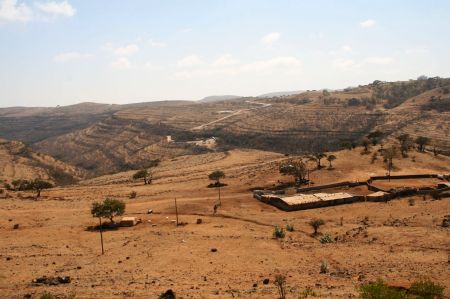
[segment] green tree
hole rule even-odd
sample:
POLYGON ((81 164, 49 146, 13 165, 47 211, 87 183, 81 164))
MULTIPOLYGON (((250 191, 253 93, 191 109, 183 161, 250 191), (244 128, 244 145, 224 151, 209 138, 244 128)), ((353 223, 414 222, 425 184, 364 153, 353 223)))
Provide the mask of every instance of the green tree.
POLYGON ((113 224, 114 222, 113 217, 118 216, 119 216, 124 214, 125 210, 125 204, 123 201, 115 199, 110 198, 106 198, 103 202, 94 202, 92 205, 91 210, 91 214, 95 217, 101 218, 105 218, 109 219, 113 224))
POLYGON ((279 167, 279 171, 282 175, 286 175, 293 176, 296 184, 300 184, 306 180, 307 171, 307 167, 305 163, 300 159, 298 160, 290 160, 286 162, 281 164, 279 167))
POLYGON ((426 146, 430 141, 431 140, 427 137, 420 136, 416 138, 415 142, 418 146, 418 150, 421 152, 424 152, 426 148, 426 146))
POLYGON ((327 160, 329 163, 329 167, 330 169, 333 168, 332 165, 332 161, 336 160, 337 158, 335 155, 331 154, 332 155, 328 155, 327 160))
POLYGON ((210 180, 214 180, 216 185, 220 185, 220 179, 224 178, 225 176, 224 172, 220 170, 216 170, 209 174, 208 177, 210 180))
POLYGON ((361 144, 364 147, 364 151, 367 152, 368 152, 369 148, 369 147, 371 144, 372 143, 370 139, 366 137, 362 139, 361 144))
POLYGON ((321 161, 321 159, 325 158, 327 156, 322 152, 317 152, 313 154, 309 158, 317 163, 317 169, 318 169, 322 168, 321 161))
POLYGON ((151 182, 151 174, 148 170, 144 169, 143 169, 141 170, 140 170, 135 173, 134 172, 133 179, 135 180, 139 179, 143 179, 145 185, 146 184, 150 184, 151 182))
MULTIPOLYGON (((225 174, 224 172, 220 170, 216 170, 209 174, 208 177, 209 179, 215 181, 215 184, 214 184, 218 189, 218 194, 219 206, 221 206, 221 196, 220 189, 222 185, 220 181, 220 179, 225 178, 225 174)), ((214 209, 216 213, 217 206, 216 205, 214 209)))
POLYGON ((39 198, 42 190, 52 188, 53 186, 51 183, 43 180, 37 179, 36 179, 32 182, 31 183, 31 189, 33 189, 37 194, 37 198, 39 198))
POLYGON ((407 156, 407 153, 409 149, 412 145, 413 143, 412 139, 409 134, 405 134, 398 135, 397 140, 398 140, 400 144, 400 148, 402 156, 405 157, 407 156))
POLYGON ((391 146, 383 150, 382 154, 386 163, 387 163, 389 174, 390 177, 391 173, 393 166, 393 161, 397 156, 397 149, 395 146, 391 146))
POLYGON ((312 219, 309 223, 309 225, 313 228, 314 232, 314 235, 317 235, 319 227, 325 224, 325 221, 321 219, 312 219))

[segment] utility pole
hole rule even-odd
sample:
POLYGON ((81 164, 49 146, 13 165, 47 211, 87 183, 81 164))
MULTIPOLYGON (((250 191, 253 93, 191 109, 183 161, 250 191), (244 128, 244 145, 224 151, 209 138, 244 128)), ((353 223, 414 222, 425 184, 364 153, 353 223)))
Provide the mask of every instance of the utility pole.
POLYGON ((178 218, 177 202, 176 198, 175 197, 175 203, 176 217, 176 221, 177 227, 179 225, 178 218))
POLYGON ((102 255, 104 254, 103 238, 102 233, 102 226, 101 217, 99 217, 99 219, 100 227, 99 225, 100 231, 101 241, 102 255))

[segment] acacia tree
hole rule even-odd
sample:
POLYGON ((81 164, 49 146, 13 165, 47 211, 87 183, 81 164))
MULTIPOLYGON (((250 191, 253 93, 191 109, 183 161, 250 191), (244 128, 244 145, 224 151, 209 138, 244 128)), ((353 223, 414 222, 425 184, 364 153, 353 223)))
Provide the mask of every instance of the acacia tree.
POLYGON ((424 152, 425 150, 426 145, 430 142, 430 139, 427 137, 420 136, 416 138, 415 142, 418 146, 418 150, 421 152, 424 152))
POLYGON ((13 180, 11 184, 12 184, 14 192, 15 191, 27 191, 32 190, 36 192, 37 194, 36 198, 39 198, 42 190, 52 188, 53 186, 51 183, 40 179, 30 180, 31 181, 26 180, 22 180, 20 179, 18 180, 13 180))
POLYGON ((369 148, 369 147, 371 144, 372 143, 370 139, 366 137, 362 139, 361 144, 364 147, 364 151, 367 152, 368 152, 369 148))
POLYGON ((394 145, 383 150, 382 154, 388 167, 388 174, 390 178, 391 171, 393 166, 393 159, 397 157, 397 149, 394 145))
POLYGON ((36 193, 37 191, 37 196, 35 197, 39 198, 42 190, 52 188, 53 186, 51 183, 43 180, 37 179, 36 179, 32 182, 31 183, 31 187, 36 193))
POLYGON ((282 175, 286 175, 293 176, 296 184, 298 185, 306 181, 307 169, 307 167, 305 163, 300 159, 298 160, 290 160, 284 163, 279 166, 279 171, 282 175))
POLYGON ((326 158, 326 155, 322 152, 318 152, 314 153, 314 154, 310 156, 310 159, 316 162, 317 164, 317 169, 321 169, 322 167, 321 163, 321 159, 326 158))
POLYGON ((151 179, 152 175, 151 174, 148 170, 144 169, 138 171, 133 175, 133 179, 135 180, 139 179, 143 179, 144 183, 145 184, 149 184, 151 183, 151 179))
POLYGON ((334 155, 332 154, 327 157, 327 161, 329 162, 329 167, 330 169, 333 168, 332 163, 332 161, 336 160, 338 158, 334 155))
POLYGON ((219 205, 221 205, 221 198, 220 189, 222 186, 220 179, 225 178, 225 174, 224 172, 220 170, 216 170, 209 174, 208 177, 209 179, 215 181, 214 186, 218 188, 218 195, 219 205))
POLYGON ((101 218, 105 218, 109 219, 111 223, 115 223, 113 217, 123 215, 125 211, 125 204, 123 201, 111 198, 107 198, 102 202, 94 202, 92 205, 91 210, 91 214, 95 217, 101 218))
POLYGON ((412 146, 413 142, 410 136, 410 135, 405 133, 398 136, 397 139, 398 140, 400 144, 400 148, 402 156, 405 157, 407 156, 407 153, 410 147, 412 146))

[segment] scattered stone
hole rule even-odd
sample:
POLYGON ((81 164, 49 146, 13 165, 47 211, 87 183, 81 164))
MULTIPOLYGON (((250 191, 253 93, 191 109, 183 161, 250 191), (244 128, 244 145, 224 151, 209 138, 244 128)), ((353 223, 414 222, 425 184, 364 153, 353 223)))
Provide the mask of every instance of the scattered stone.
POLYGON ((264 286, 265 285, 269 284, 270 280, 269 278, 265 278, 263 281, 264 286))
POLYGON ((201 224, 202 223, 202 219, 200 218, 198 218, 196 222, 197 224, 201 224))
POLYGON ((153 212, 153 210, 152 209, 148 209, 147 214, 152 214, 153 212))
POLYGON ((13 229, 18 229, 19 228, 19 224, 14 224, 13 229))
POLYGON ((253 288, 256 288, 258 286, 257 283, 254 283, 253 286, 253 288))
POLYGON ((6 257, 6 260, 9 261, 13 258, 10 257, 6 257))
POLYGON ((78 271, 79 269, 83 269, 82 268, 81 266, 77 266, 78 271))
POLYGON ((216 248, 212 248, 211 251, 212 252, 217 252, 217 249, 216 248))

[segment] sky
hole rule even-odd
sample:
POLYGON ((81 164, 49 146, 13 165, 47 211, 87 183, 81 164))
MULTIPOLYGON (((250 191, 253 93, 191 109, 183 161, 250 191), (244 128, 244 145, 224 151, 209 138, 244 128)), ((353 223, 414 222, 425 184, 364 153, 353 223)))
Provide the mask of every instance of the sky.
POLYGON ((375 80, 392 81, 414 79, 421 75, 450 77, 450 0, 409 1, 329 0, 301 1, 275 0, 271 1, 259 0, 120 0, 0 0, 0 107, 19 106, 45 106, 68 105, 86 101, 104 103, 126 103, 163 100, 196 100, 212 95, 256 96, 268 92, 330 88, 337 89, 369 83, 375 80))

